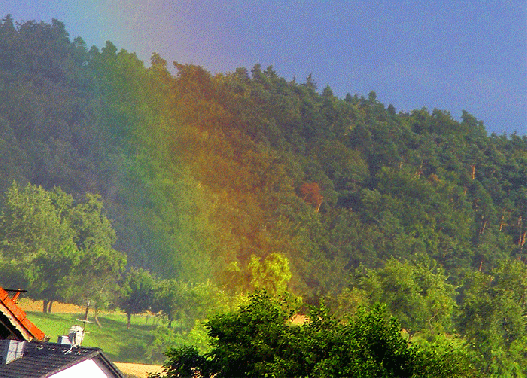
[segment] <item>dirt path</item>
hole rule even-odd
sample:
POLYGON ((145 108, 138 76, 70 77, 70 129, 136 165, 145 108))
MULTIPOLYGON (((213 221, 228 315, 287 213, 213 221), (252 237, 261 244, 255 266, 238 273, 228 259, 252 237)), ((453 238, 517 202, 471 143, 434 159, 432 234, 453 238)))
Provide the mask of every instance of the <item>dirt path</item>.
MULTIPOLYGON (((84 314, 86 308, 77 305, 58 302, 53 302, 52 307, 51 313, 61 313, 80 314, 84 314)), ((18 300, 18 304, 24 311, 37 312, 41 312, 43 307, 43 301, 35 301, 31 299, 27 298, 22 298, 18 300)), ((112 313, 119 313, 119 311, 105 311, 103 310, 99 312, 99 314, 112 313)), ((89 311, 91 317, 94 311, 94 308, 90 307, 89 311)))
POLYGON ((162 365, 148 365, 128 363, 122 363, 116 362, 114 363, 123 373, 135 378, 147 378, 149 373, 155 373, 162 372, 162 365))
MULTIPOLYGON (((52 307, 52 313, 82 313, 86 310, 84 308, 71 304, 66 304, 58 302, 53 302, 52 307)), ((18 300, 18 305, 25 311, 39 312, 42 311, 43 305, 42 301, 35 301, 28 298, 22 298, 18 300)))

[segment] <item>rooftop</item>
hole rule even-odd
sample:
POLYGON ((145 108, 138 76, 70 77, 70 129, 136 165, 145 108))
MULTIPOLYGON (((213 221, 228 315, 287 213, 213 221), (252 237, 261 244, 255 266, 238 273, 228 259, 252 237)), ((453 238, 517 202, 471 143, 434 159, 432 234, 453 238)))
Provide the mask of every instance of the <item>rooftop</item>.
POLYGON ((16 304, 16 300, 18 293, 11 297, 7 291, 0 287, 0 339, 10 339, 30 341, 33 340, 37 340, 41 341, 45 339, 45 334, 28 319, 25 312, 16 304))
MULTIPOLYGON (((107 359, 99 348, 79 347, 75 347, 65 344, 34 342, 17 342, 22 344, 23 351, 20 356, 7 364, 3 360, 0 366, 0 378, 44 378, 65 370, 84 361, 91 360, 102 370, 110 373, 112 377, 124 377, 120 371, 107 359)), ((5 349, 12 340, 0 340, 0 349, 5 349)))

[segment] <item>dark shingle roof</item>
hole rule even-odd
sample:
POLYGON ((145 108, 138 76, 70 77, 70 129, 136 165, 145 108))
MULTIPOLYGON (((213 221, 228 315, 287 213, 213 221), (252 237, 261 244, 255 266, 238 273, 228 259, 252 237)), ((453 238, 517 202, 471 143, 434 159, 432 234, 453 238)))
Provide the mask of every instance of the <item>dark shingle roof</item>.
MULTIPOLYGON (((57 373, 81 362, 87 360, 92 359, 103 369, 112 374, 113 377, 124 377, 124 375, 104 356, 99 348, 77 347, 71 347, 71 345, 50 343, 28 342, 24 348, 23 356, 7 364, 0 365, 0 377, 5 378, 45 378, 57 373)), ((8 341, 6 340, 1 340, 0 344, 8 341)))

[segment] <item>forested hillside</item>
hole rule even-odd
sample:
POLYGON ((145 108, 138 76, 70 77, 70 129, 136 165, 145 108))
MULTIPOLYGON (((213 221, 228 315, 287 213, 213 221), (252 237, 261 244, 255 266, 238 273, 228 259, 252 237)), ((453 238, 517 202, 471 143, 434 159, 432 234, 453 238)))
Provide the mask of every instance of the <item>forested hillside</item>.
POLYGON ((499 360, 485 369, 525 369, 520 345, 527 345, 527 330, 523 315, 527 309, 527 273, 525 256, 527 195, 527 136, 487 135, 483 122, 464 111, 459 122, 446 111, 421 109, 403 113, 378 101, 374 92, 337 99, 329 87, 317 88, 315 78, 287 81, 270 68, 239 68, 234 72, 212 75, 201 67, 173 62, 178 74, 172 75, 167 62, 155 53, 148 68, 133 53, 117 49, 110 41, 101 49, 86 46, 80 37, 72 41, 61 22, 54 20, 52 24, 29 22, 19 25, 8 16, 0 23, 0 190, 3 195, 0 237, 2 261, 12 269, 0 285, 35 282, 39 269, 30 277, 20 277, 21 264, 35 264, 69 245, 72 265, 81 264, 78 251, 88 251, 111 262, 114 272, 121 272, 125 258, 129 267, 146 269, 159 278, 191 284, 211 284, 229 293, 246 293, 258 288, 279 292, 287 289, 308 303, 318 303, 323 296, 341 312, 362 303, 386 302, 405 327, 418 331, 427 328, 456 333, 482 344, 493 341, 477 352, 480 361, 499 360), (54 219, 64 226, 60 235, 30 243, 23 230, 45 230, 25 223, 14 212, 33 202, 26 214, 33 214, 41 202, 52 203, 54 219), (20 220, 20 228, 11 227, 13 218, 20 220), (31 195, 48 200, 29 202, 31 195))

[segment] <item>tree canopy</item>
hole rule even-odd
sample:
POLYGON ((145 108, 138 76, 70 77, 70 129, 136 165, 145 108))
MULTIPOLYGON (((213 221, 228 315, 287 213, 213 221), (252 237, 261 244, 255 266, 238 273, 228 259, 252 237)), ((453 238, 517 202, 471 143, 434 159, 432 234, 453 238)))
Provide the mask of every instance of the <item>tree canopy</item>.
POLYGON ((381 104, 373 91, 365 96, 351 93, 340 100, 329 87, 318 90, 311 75, 303 81, 283 79, 272 67, 237 68, 234 72, 211 74, 200 66, 173 62, 174 72, 164 58, 154 53, 148 67, 135 55, 108 42, 102 47, 88 47, 81 37, 72 40, 61 21, 17 23, 9 15, 0 20, 0 193, 0 256, 4 269, 0 284, 26 286, 34 298, 87 300, 86 292, 101 304, 119 301, 109 296, 111 290, 121 293, 120 303, 130 315, 147 305, 135 304, 133 296, 142 291, 142 284, 119 276, 125 270, 152 275, 159 297, 151 305, 170 319, 186 319, 185 330, 193 326, 189 316, 204 316, 204 311, 183 315, 171 310, 177 302, 208 304, 202 289, 208 286, 214 294, 244 295, 259 287, 279 294, 287 291, 315 306, 324 298, 339 312, 384 302, 412 336, 423 335, 425 330, 454 333, 480 344, 492 337, 493 350, 477 349, 480 370, 495 374, 511 374, 526 370, 520 361, 525 318, 511 315, 523 311, 513 303, 513 287, 524 280, 527 204, 527 137, 523 135, 488 135, 483 122, 465 111, 458 117, 444 110, 425 108, 398 112, 394 106, 381 104), (487 306, 499 300, 511 312, 507 316, 487 306), (478 323, 490 334, 474 330, 478 323), (504 277, 506 264, 513 278, 504 277))
POLYGON ((404 337, 396 319, 390 316, 384 307, 378 305, 369 311, 360 310, 357 314, 343 322, 331 316, 324 307, 313 308, 308 322, 303 325, 291 325, 291 317, 296 312, 291 302, 285 298, 272 298, 262 292, 252 295, 248 304, 243 306, 237 311, 212 318, 207 325, 212 345, 211 352, 201 356, 194 348, 174 348, 167 353, 169 359, 164 367, 166 377, 193 377, 198 372, 205 377, 352 377, 466 377, 478 375, 475 368, 470 365, 467 352, 462 348, 456 348, 452 345, 421 346, 410 342, 404 337))

